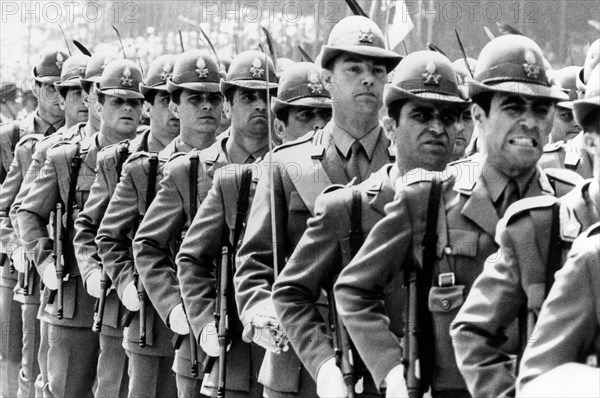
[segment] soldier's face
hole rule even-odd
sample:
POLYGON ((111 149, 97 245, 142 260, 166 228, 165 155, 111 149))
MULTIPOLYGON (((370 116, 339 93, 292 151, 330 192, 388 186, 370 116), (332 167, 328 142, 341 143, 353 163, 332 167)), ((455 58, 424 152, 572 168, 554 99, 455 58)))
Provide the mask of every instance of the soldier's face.
MULTIPOLYGON (((450 160, 453 151, 459 124, 460 109, 455 105, 446 103, 421 100, 409 100, 401 109, 398 123, 392 120, 391 125, 392 130, 391 134, 395 145, 397 160, 401 170, 408 170, 419 167, 429 170, 443 170, 450 160)), ((388 128, 390 122, 386 122, 388 128)))
POLYGON ((383 92, 384 86, 387 81, 387 72, 384 64, 376 60, 349 53, 342 53, 335 60, 331 71, 324 69, 322 73, 322 79, 327 85, 332 97, 334 112, 349 115, 375 115, 383 105, 383 92))
POLYGON ((553 143, 562 140, 565 142, 575 137, 582 130, 574 119, 572 111, 569 109, 561 107, 556 107, 556 111, 554 112, 554 116, 552 130, 550 134, 553 143))
POLYGON ((487 156, 487 161, 509 176, 515 176, 529 172, 534 167, 541 156, 552 126, 554 106, 552 100, 515 94, 495 93, 492 98, 488 115, 477 104, 473 105, 473 116, 481 135, 483 150, 487 156))
POLYGON ((285 142, 294 140, 302 136, 308 132, 314 130, 322 129, 331 119, 331 108, 321 108, 301 106, 292 106, 288 108, 288 115, 287 124, 277 120, 278 130, 283 141, 285 142))
POLYGON ((56 117, 64 117, 64 110, 61 109, 59 100, 60 96, 53 84, 42 83, 41 86, 35 85, 35 89, 34 93, 38 99, 38 104, 39 108, 47 112, 56 117))
POLYGON ((153 133, 163 136, 169 141, 175 138, 179 133, 179 127, 180 123, 169 107, 170 99, 169 93, 160 91, 155 94, 153 102, 150 108, 150 117, 153 133))
POLYGON ((237 88, 233 95, 233 101, 229 106, 229 112, 231 120, 231 125, 234 130, 244 134, 260 138, 265 138, 268 134, 268 120, 266 90, 256 90, 241 88, 237 88))
POLYGON ((473 134, 474 129, 474 125, 470 108, 463 111, 460 116, 460 121, 452 157, 452 160, 456 160, 461 158, 464 156, 466 149, 470 142, 473 134))
POLYGON ((100 115, 97 106, 95 105, 97 102, 97 95, 94 88, 92 87, 89 92, 83 92, 83 100, 84 104, 88 110, 88 119, 91 124, 98 130, 100 123, 100 115))
POLYGON ((192 131, 201 134, 214 134, 219 125, 223 107, 223 96, 219 93, 212 93, 198 92, 184 89, 181 94, 179 104, 171 103, 172 110, 174 115, 179 118, 181 130, 192 131))
POLYGON ((590 113, 584 122, 584 148, 593 160, 594 164, 594 176, 596 181, 600 181, 600 112, 598 109, 594 112, 590 113))
POLYGON ((68 89, 64 98, 62 96, 60 99, 61 106, 65 112, 65 119, 71 124, 85 122, 88 120, 88 109, 85 105, 83 99, 82 90, 79 88, 75 88, 71 89, 68 89))
POLYGON ((109 95, 105 95, 104 104, 100 104, 100 112, 104 126, 107 128, 122 134, 128 134, 135 133, 140 121, 142 114, 142 99, 129 99, 121 97, 109 95))

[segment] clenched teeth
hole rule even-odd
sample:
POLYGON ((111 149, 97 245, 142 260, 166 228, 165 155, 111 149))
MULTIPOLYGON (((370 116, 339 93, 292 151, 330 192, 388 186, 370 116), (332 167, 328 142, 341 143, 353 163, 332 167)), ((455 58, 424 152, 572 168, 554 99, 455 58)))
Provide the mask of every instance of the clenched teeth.
POLYGON ((524 137, 520 137, 518 138, 514 138, 509 141, 511 144, 519 146, 528 147, 537 147, 537 141, 531 138, 524 137))

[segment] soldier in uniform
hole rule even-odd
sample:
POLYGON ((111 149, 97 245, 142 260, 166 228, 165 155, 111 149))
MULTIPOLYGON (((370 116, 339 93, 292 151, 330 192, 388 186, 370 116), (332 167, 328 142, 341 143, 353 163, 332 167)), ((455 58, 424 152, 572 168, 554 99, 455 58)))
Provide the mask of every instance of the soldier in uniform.
MULTIPOLYGON (((46 163, 33 183, 17 214, 24 248, 31 258, 43 280, 45 287, 41 301, 43 326, 42 334, 47 336, 48 343, 47 362, 49 392, 55 396, 80 397, 90 393, 96 374, 101 339, 91 330, 93 315, 94 299, 85 292, 83 275, 85 263, 77 264, 73 242, 75 232, 73 224, 79 212, 83 209, 96 175, 96 159, 101 148, 134 136, 140 117, 143 96, 137 91, 142 74, 133 62, 125 60, 115 60, 105 68, 98 86, 99 93, 97 106, 102 117, 101 130, 96 134, 79 142, 60 142, 48 151, 46 163), (63 223, 55 224, 55 238, 58 232, 62 239, 56 243, 64 255, 54 260, 58 255, 53 239, 49 238, 46 227, 50 222, 50 214, 55 209, 64 211, 63 223), (63 297, 53 292, 59 287, 57 264, 64 269, 65 280, 61 281, 63 297)), ((109 380, 102 377, 107 375, 105 369, 99 368, 95 395, 119 396, 119 391, 126 391, 123 378, 115 376, 121 374, 124 367, 124 360, 107 365, 114 373, 109 380)))
POLYGON ((497 240, 501 246, 499 252, 488 259, 470 294, 453 325, 454 346, 461 371, 475 396, 506 394, 514 394, 515 377, 510 366, 511 359, 499 347, 505 339, 505 330, 521 313, 524 337, 537 340, 540 334, 549 332, 533 326, 552 283, 554 274, 562 265, 575 238, 593 224, 600 221, 600 154, 598 144, 600 123, 597 113, 600 88, 600 74, 590 82, 585 100, 578 101, 577 121, 584 127, 585 149, 592 158, 595 172, 594 177, 577 186, 571 193, 559 199, 551 198, 533 198, 520 201, 511 207, 497 229, 497 240))
MULTIPOLYGON (((20 140, 29 135, 43 136, 53 134, 64 122, 64 111, 59 107, 56 90, 53 83, 60 79, 61 70, 64 62, 69 57, 65 52, 50 50, 41 54, 39 61, 33 69, 36 94, 39 99, 39 109, 24 120, 5 124, 0 127, 0 182, 2 189, 0 204, 1 231, 0 260, 0 318, 4 322, 0 338, 0 396, 16 396, 18 387, 19 373, 21 367, 22 337, 21 304, 13 300, 13 290, 17 282, 17 275, 11 263, 10 255, 19 246, 9 219, 9 212, 22 180, 22 173, 15 168, 9 181, 5 181, 14 157, 15 150, 20 140)), ((31 147, 31 142, 22 144, 27 148, 31 147)))
POLYGON ((554 118, 553 127, 549 137, 549 143, 567 142, 576 136, 581 132, 581 128, 574 119, 572 108, 573 101, 577 98, 576 78, 581 68, 574 66, 569 66, 557 71, 552 74, 552 79, 554 84, 569 96, 569 100, 561 102, 557 104, 554 118))
POLYGON ((258 381, 264 385, 266 397, 316 396, 316 384, 293 351, 276 354, 273 343, 279 333, 278 322, 271 298, 272 287, 278 273, 282 270, 306 228, 306 221, 314 212, 315 198, 332 183, 345 184, 352 180, 360 182, 392 160, 389 151, 390 143, 378 119, 378 112, 383 104, 383 90, 388 75, 401 59, 399 55, 385 49, 383 34, 374 22, 364 17, 352 16, 337 22, 321 52, 322 80, 332 95, 332 120, 322 129, 316 130, 295 141, 279 146, 269 160, 273 178, 269 172, 263 173, 257 185, 244 240, 237 254, 237 267, 234 278, 237 303, 242 323, 255 331, 249 330, 248 336, 254 335, 254 341, 267 349, 258 381), (274 195, 274 204, 269 200, 274 195))
MULTIPOLYGON (((276 88, 277 79, 270 59, 266 64, 264 54, 256 51, 246 51, 238 55, 232 62, 226 80, 221 80, 220 87, 216 83, 218 68, 212 58, 197 52, 183 61, 180 73, 175 72, 169 84, 175 102, 181 103, 178 110, 180 118, 187 117, 190 124, 203 126, 201 133, 192 136, 195 150, 183 156, 174 157, 164 166, 164 177, 156 197, 148 209, 133 242, 135 261, 140 277, 155 308, 165 323, 178 335, 189 335, 188 321, 184 311, 179 286, 175 272, 175 247, 185 234, 197 209, 209 190, 214 172, 223 165, 231 163, 243 164, 252 162, 264 155, 268 145, 266 99, 267 88, 276 88), (224 96, 226 113, 231 117, 231 127, 219 136, 216 142, 205 150, 201 144, 209 137, 213 139, 223 106, 224 96), (266 80, 267 72, 268 67, 271 81, 266 80), (189 106, 195 104, 202 108, 196 109, 189 106)), ((183 348, 177 351, 174 367, 176 373, 178 393, 180 397, 199 396, 203 377, 192 377, 189 339, 185 339, 183 348)))
MULTIPOLYGON (((481 155, 453 163, 440 175, 429 173, 416 173, 396 187, 395 201, 386 208, 386 216, 374 226, 357 255, 341 273, 335 286, 335 291, 339 312, 358 351, 372 375, 378 388, 386 387, 386 397, 407 396, 407 386, 403 375, 402 350, 398 339, 387 326, 387 313, 381 302, 381 289, 408 270, 417 273, 417 300, 409 300, 408 307, 416 310, 420 333, 418 360, 422 388, 431 387, 433 397, 470 397, 469 392, 455 362, 449 331, 450 324, 464 301, 486 258, 499 249, 494 240, 496 225, 510 204, 520 198, 556 194, 546 174, 536 166, 551 127, 553 104, 564 98, 564 94, 550 85, 545 74, 542 52, 538 45, 528 38, 505 35, 490 41, 483 49, 478 59, 474 80, 469 86, 473 117, 480 133, 481 155), (432 187, 439 187, 440 195, 431 197, 432 187), (420 253, 422 243, 428 248, 420 253), (430 236, 437 236, 436 245, 430 236)), ((556 191, 562 192, 561 182, 557 180, 556 191)), ((502 391, 493 391, 487 395, 498 396, 502 391)))
MULTIPOLYGON (((442 171, 451 159, 462 113, 469 105, 459 87, 450 61, 438 52, 421 51, 408 54, 397 66, 392 83, 386 86, 384 99, 389 115, 383 122, 396 148, 396 162, 384 167, 358 186, 339 189, 332 187, 316 199, 315 217, 308 220, 308 227, 274 286, 273 299, 277 313, 283 325, 289 325, 293 335, 292 343, 303 363, 316 381, 319 396, 346 396, 347 387, 341 371, 336 365, 335 349, 330 338, 331 331, 327 324, 328 314, 323 307, 322 290, 331 291, 337 275, 347 265, 369 231, 384 215, 384 206, 394 198, 394 184, 414 168, 442 171), (358 241, 351 234, 360 221, 358 241), (352 208, 359 204, 361 209, 359 214, 352 208), (316 335, 329 337, 315 340, 316 335)), ((364 396, 378 396, 377 389, 366 369, 356 367, 355 381, 363 377, 364 396)), ((401 290, 395 289, 393 294, 385 298, 389 309, 402 304, 401 290)), ((394 333, 400 337, 402 333, 402 316, 390 319, 394 333)), ((354 365, 358 364, 358 358, 354 356, 354 365)))
MULTIPOLYGON (((548 144, 544 149, 544 153, 539 162, 543 169, 552 168, 564 168, 575 171, 585 179, 591 178, 593 173, 592 166, 592 160, 584 148, 584 143, 583 134, 582 132, 567 142, 548 144)), ((600 38, 589 47, 584 65, 577 75, 577 80, 576 85, 578 89, 580 98, 585 94, 585 86, 592 73, 592 71, 600 62, 600 38)))
MULTIPOLYGON (((30 272, 31 263, 24 258, 19 237, 18 223, 15 218, 9 216, 8 207, 12 211, 11 207, 28 177, 27 173, 32 162, 33 155, 39 141, 44 139, 43 134, 28 134, 17 144, 13 161, 0 195, 0 201, 7 206, 0 219, 3 232, 14 239, 11 244, 16 248, 11 255, 12 263, 19 274, 19 285, 13 298, 21 304, 23 331, 22 366, 19 381, 19 396, 28 396, 34 392, 33 383, 38 372, 37 359, 40 336, 40 331, 37 315, 39 307, 39 278, 35 271, 30 272)), ((63 63, 60 80, 54 84, 60 95, 60 106, 65 112, 65 125, 52 135, 45 138, 54 137, 80 120, 87 118, 87 112, 83 106, 81 98, 81 87, 79 83, 79 73, 81 65, 85 66, 88 57, 80 54, 69 58, 63 63)))
POLYGON ((18 93, 18 89, 16 84, 11 82, 1 83, 0 90, 0 124, 7 123, 16 120, 19 112, 20 105, 17 101, 18 93))
POLYGON ((123 294, 123 280, 125 274, 131 278, 135 271, 131 256, 131 242, 136 226, 143 216, 151 178, 157 179, 159 159, 163 164, 168 157, 184 146, 177 134, 179 129, 180 122, 171 111, 170 102, 170 95, 167 89, 167 79, 171 77, 176 66, 176 56, 166 55, 157 58, 150 66, 145 84, 141 85, 141 90, 147 101, 152 104, 150 114, 150 132, 156 141, 171 141, 158 153, 156 145, 149 151, 137 151, 130 156, 124 165, 121 179, 116 187, 100 224, 96 238, 99 256, 106 272, 126 308, 134 314, 124 336, 124 345, 129 361, 129 397, 146 396, 150 397, 159 396, 171 397, 176 395, 175 379, 171 373, 174 353, 170 345, 171 334, 147 302, 145 324, 147 332, 145 341, 140 342, 140 322, 139 303, 137 289, 125 298, 123 294), (154 167, 154 177, 149 176, 149 167, 154 167))
MULTIPOLYGON (((132 153, 143 152, 157 152, 163 150, 167 144, 177 136, 179 131, 179 123, 169 108, 170 95, 158 85, 166 85, 166 79, 172 71, 174 57, 166 55, 159 57, 151 63, 145 84, 140 85, 141 92, 130 98, 145 99, 149 104, 150 128, 142 131, 136 127, 137 136, 130 141, 123 141, 116 145, 109 146, 101 150, 97 159, 96 177, 85 205, 75 222, 76 235, 74 241, 80 272, 88 293, 100 300, 105 300, 104 308, 100 308, 94 317, 101 317, 101 326, 99 320, 95 320, 95 324, 100 330, 100 354, 98 362, 98 380, 106 380, 106 386, 113 382, 118 387, 118 380, 126 381, 128 373, 125 351, 122 347, 123 329, 127 325, 120 322, 125 311, 115 290, 108 292, 101 287, 111 280, 102 274, 102 265, 95 240, 101 221, 121 175, 121 171, 126 160, 132 153), (118 367, 123 363, 126 367, 118 367)), ((119 393, 125 393, 126 389, 114 390, 103 389, 99 381, 99 391, 111 396, 119 393)), ((121 79, 122 86, 126 87, 135 82, 121 79)), ((99 95, 106 95, 107 90, 101 90, 99 95)), ((138 367, 133 365, 139 371, 138 367)))
MULTIPOLYGON (((461 159, 474 153, 477 149, 476 140, 477 142, 477 137, 474 133, 474 124, 472 118, 470 107, 468 107, 462 112, 460 126, 462 127, 458 132, 455 144, 454 152, 451 161, 461 159), (470 153, 466 154, 468 148, 470 153)), ((472 78, 470 74, 474 72, 477 62, 474 58, 466 58, 470 69, 467 69, 467 65, 465 65, 464 59, 460 58, 452 63, 454 69, 457 75, 458 82, 462 90, 466 93, 468 86, 468 80, 472 78)))
MULTIPOLYGON (((263 388, 256 378, 265 352, 261 346, 244 344, 242 337, 243 326, 237 315, 237 309, 233 300, 226 303, 216 303, 214 275, 222 275, 222 268, 216 270, 216 261, 220 256, 220 247, 224 245, 237 246, 236 241, 243 233, 241 221, 247 214, 237 215, 241 210, 238 200, 242 200, 247 207, 251 201, 258 172, 267 173, 266 167, 261 167, 257 164, 242 167, 232 164, 219 169, 215 176, 212 186, 201 206, 187 233, 177 257, 177 268, 183 299, 194 335, 199 337, 200 345, 207 354, 214 357, 219 357, 219 345, 214 314, 219 305, 228 305, 229 336, 232 346, 227 354, 226 397, 263 397, 263 388), (253 173, 252 182, 245 193, 240 193, 240 186, 246 169, 253 173)), ((299 63, 291 66, 280 75, 277 97, 272 103, 272 110, 278 116, 275 125, 279 136, 285 141, 295 139, 314 129, 323 128, 330 118, 330 98, 319 77, 320 67, 310 63, 299 63)), ((214 364, 210 379, 205 380, 205 387, 211 386, 213 390, 217 387, 218 365, 214 364)), ((226 282, 231 286, 233 264, 229 264, 229 278, 226 282)))

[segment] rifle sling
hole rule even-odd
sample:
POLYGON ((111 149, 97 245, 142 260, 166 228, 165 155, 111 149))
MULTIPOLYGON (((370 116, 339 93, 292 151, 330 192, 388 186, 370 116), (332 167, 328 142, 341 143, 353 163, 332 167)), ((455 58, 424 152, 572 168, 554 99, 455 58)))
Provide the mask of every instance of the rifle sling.
MULTIPOLYGON (((67 270, 68 262, 74 255, 73 243, 69 234, 74 226, 73 215, 72 213, 75 206, 75 199, 77 187, 77 182, 82 160, 81 157, 81 150, 80 143, 76 142, 76 151, 71 161, 71 167, 69 183, 69 189, 65 208, 66 214, 66 223, 65 227, 66 233, 65 238, 68 243, 64 244, 63 250, 65 261, 65 275, 70 272, 67 270)), ((61 225, 57 224, 57 229, 61 225)), ((60 262, 60 259, 56 260, 60 262)))
POLYGON ((190 209, 190 224, 194 220, 197 210, 197 187, 198 167, 199 159, 198 155, 195 151, 190 158, 189 184, 190 194, 189 203, 190 209))

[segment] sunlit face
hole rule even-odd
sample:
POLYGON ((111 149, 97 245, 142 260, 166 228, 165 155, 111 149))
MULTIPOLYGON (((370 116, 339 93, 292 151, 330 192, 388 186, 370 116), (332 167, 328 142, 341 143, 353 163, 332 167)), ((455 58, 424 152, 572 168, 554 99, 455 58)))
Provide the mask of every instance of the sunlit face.
POLYGON ((492 97, 488 116, 476 103, 473 107, 473 115, 479 131, 483 149, 490 163, 507 175, 514 176, 529 172, 536 164, 543 152, 543 147, 546 142, 552 126, 554 104, 550 99, 515 94, 501 93, 495 93, 492 97))
POLYGON ((157 91, 154 97, 152 105, 150 107, 150 116, 152 127, 157 134, 164 135, 167 140, 170 141, 176 137, 179 133, 179 121, 172 112, 169 106, 171 98, 169 92, 157 91))
POLYGON ((117 96, 105 95, 104 104, 97 103, 104 127, 123 135, 128 135, 136 132, 138 126, 142 115, 142 99, 130 99, 117 96))
MULTIPOLYGON (((229 113, 232 128, 245 134, 259 138, 263 138, 268 136, 268 112, 271 112, 267 108, 267 90, 257 90, 242 88, 236 88, 233 97, 233 101, 229 106, 229 113)), ((274 114, 271 118, 274 119, 274 114)))
POLYGON ((440 101, 418 100, 409 100, 401 109, 398 123, 391 121, 391 134, 395 147, 398 161, 401 169, 407 170, 415 168, 423 168, 429 170, 443 170, 450 160, 453 151, 457 133, 461 108, 457 105, 440 101))
POLYGON ((180 95, 179 105, 171 101, 171 108, 174 115, 180 120, 180 129, 189 132, 194 132, 198 134, 209 134, 213 135, 220 124, 220 120, 223 108, 223 96, 219 93, 202 92, 183 89, 180 95))
POLYGON ((81 88, 76 87, 74 88, 69 88, 66 92, 65 98, 61 96, 59 100, 61 108, 64 110, 66 119, 68 123, 73 124, 85 122, 88 120, 88 109, 84 103, 84 98, 81 88))

